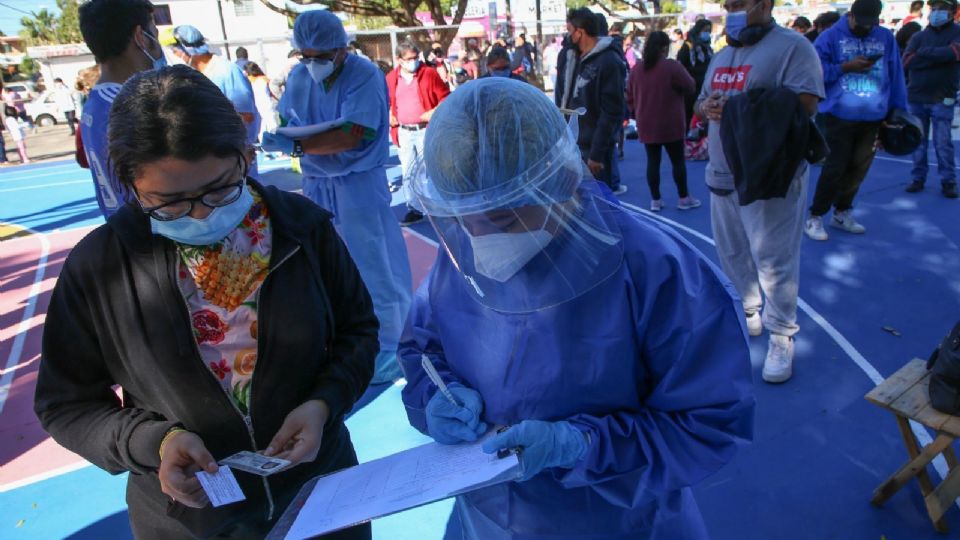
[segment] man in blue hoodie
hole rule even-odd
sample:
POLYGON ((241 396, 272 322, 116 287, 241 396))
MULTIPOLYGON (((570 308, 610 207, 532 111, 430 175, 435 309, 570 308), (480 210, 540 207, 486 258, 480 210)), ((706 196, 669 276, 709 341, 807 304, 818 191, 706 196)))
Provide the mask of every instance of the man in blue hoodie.
POLYGON ((872 163, 875 153, 875 143, 880 126, 892 109, 907 109, 905 80, 898 47, 893 32, 878 25, 883 3, 879 0, 855 0, 845 21, 840 21, 818 37, 815 44, 823 68, 826 98, 820 105, 819 111, 823 116, 824 135, 831 151, 821 171, 809 217, 805 225, 805 233, 814 240, 827 240, 828 236, 823 226, 822 217, 834 206, 832 226, 851 233, 862 234, 866 229, 852 217, 853 200, 872 163))
POLYGON ((913 154, 912 182, 905 190, 913 194, 923 190, 928 168, 928 140, 932 122, 933 140, 941 182, 943 195, 948 198, 958 198, 954 148, 951 135, 951 125, 957 93, 960 88, 960 26, 953 21, 957 8, 957 0, 930 0, 929 26, 911 39, 904 53, 903 62, 909 76, 908 97, 910 112, 922 121, 924 133, 923 140, 913 154))

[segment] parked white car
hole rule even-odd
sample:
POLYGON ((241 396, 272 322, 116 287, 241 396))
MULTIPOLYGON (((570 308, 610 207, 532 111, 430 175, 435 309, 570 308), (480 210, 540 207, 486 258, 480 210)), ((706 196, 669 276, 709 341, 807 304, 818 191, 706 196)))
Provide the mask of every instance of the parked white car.
POLYGON ((68 122, 62 110, 58 107, 52 91, 47 91, 34 100, 24 104, 26 112, 36 125, 44 127, 68 122))
POLYGON ((17 81, 13 82, 9 82, 3 83, 3 88, 11 90, 18 93, 23 100, 30 101, 36 98, 39 94, 34 83, 29 81, 17 81))

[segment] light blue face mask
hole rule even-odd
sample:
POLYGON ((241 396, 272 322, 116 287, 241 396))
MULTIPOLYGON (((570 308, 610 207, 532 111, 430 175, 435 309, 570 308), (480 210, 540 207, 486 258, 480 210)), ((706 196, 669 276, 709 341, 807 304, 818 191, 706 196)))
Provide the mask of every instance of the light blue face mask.
POLYGON ((725 25, 726 35, 739 42, 740 33, 747 27, 747 11, 737 11, 739 12, 728 13, 726 17, 725 25))
POLYGON ((150 218, 152 232, 183 244, 202 246, 213 244, 223 239, 241 223, 253 204, 254 200, 245 183, 240 197, 235 201, 225 206, 214 208, 206 218, 198 219, 187 216, 168 221, 163 221, 150 218))
POLYGON ((702 32, 701 31, 700 36, 701 41, 708 43, 711 41, 711 33, 709 32, 702 32))
MULTIPOLYGON (((165 57, 162 53, 159 58, 155 58, 145 49, 141 47, 141 51, 151 60, 152 64, 152 69, 159 69, 167 66, 168 63, 165 57)), ((149 33, 143 32, 144 35, 149 37, 153 41, 160 45, 157 39, 149 33)), ((162 45, 160 50, 162 51, 162 45)))
POLYGON ((946 24, 950 21, 950 13, 945 10, 938 9, 931 11, 928 19, 930 26, 936 27, 940 27, 946 24))

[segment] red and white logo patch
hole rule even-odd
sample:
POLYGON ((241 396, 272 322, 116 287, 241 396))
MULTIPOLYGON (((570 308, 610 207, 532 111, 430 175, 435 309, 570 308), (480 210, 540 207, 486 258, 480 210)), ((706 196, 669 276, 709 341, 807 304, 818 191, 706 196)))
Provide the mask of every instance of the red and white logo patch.
POLYGON ((732 90, 741 91, 745 90, 748 75, 753 65, 745 65, 737 67, 720 67, 715 70, 711 82, 711 89, 715 91, 728 91, 732 90))

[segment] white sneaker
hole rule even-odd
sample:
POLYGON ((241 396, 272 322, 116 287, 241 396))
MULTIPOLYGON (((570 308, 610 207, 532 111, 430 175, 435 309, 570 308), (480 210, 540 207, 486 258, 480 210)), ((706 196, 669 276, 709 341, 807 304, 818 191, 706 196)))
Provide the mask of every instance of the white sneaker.
POLYGON ((762 318, 759 312, 746 316, 746 323, 748 331, 749 336, 757 337, 761 335, 763 331, 762 318))
POLYGON ((790 379, 792 375, 792 364, 794 353, 794 343, 791 337, 775 334, 771 334, 769 340, 768 351, 763 365, 762 376, 763 380, 769 383, 782 383, 790 379))
POLYGON ((835 209, 831 221, 831 226, 855 234, 861 234, 865 233, 865 227, 857 222, 853 217, 850 210, 842 211, 836 211, 835 209))
POLYGON ((656 200, 651 200, 651 204, 650 207, 651 211, 655 212, 659 212, 662 210, 663 206, 662 200, 658 199, 654 199, 656 200))
POLYGON ((678 200, 678 210, 684 210, 693 209, 701 206, 701 201, 690 196, 682 198, 678 200))
POLYGON ((828 239, 828 235, 823 226, 822 217, 818 216, 811 216, 806 220, 804 231, 809 238, 819 241, 824 241, 828 239))
POLYGON ((613 191, 614 196, 615 195, 621 195, 627 192, 628 191, 628 187, 624 184, 620 184, 617 189, 613 191))

